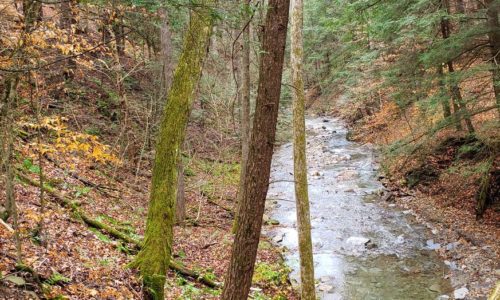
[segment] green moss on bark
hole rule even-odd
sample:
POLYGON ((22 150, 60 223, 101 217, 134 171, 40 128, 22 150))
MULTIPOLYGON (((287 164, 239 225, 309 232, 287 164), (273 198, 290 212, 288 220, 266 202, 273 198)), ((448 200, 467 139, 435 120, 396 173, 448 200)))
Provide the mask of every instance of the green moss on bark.
POLYGON ((168 94, 168 99, 160 129, 156 151, 145 236, 143 247, 132 265, 139 269, 145 286, 145 296, 149 299, 163 299, 166 271, 168 267, 171 254, 173 235, 173 227, 175 220, 175 209, 178 174, 177 170, 181 147, 184 137, 195 89, 201 75, 203 61, 206 55, 206 51, 212 28, 212 19, 211 10, 205 5, 211 1, 204 1, 200 7, 192 13, 189 28, 186 35, 182 54, 175 72, 171 88, 168 94))

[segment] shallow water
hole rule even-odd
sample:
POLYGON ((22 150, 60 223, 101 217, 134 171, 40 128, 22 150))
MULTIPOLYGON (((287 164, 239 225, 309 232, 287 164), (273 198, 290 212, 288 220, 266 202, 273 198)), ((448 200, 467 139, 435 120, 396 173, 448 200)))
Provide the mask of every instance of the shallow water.
MULTIPOLYGON (((367 146, 347 141, 346 137, 347 129, 336 119, 315 118, 306 120, 308 169, 312 232, 317 290, 322 299, 436 299, 439 295, 450 294, 452 289, 448 280, 444 279, 448 267, 443 264, 429 245, 425 228, 411 222, 404 213, 395 209, 384 207, 378 203, 384 187, 377 179, 377 164, 374 150, 367 146)), ((271 181, 267 203, 270 217, 281 223, 264 232, 277 244, 286 247, 285 258, 292 270, 291 279, 295 282, 299 282, 295 202, 293 182, 293 173, 292 144, 286 144, 276 149, 273 159, 271 181)))

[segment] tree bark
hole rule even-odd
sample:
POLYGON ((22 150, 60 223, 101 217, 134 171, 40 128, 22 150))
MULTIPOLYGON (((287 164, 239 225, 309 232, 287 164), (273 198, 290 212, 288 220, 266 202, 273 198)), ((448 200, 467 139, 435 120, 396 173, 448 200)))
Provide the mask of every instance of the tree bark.
POLYGON ((500 8, 500 2, 493 0, 486 0, 487 10, 487 16, 489 31, 488 35, 491 49, 492 75, 493 84, 498 114, 500 118, 500 67, 499 63, 500 47, 500 24, 498 16, 500 8))
MULTIPOLYGON (((76 17, 76 13, 74 7, 77 2, 73 0, 68 1, 66 0, 61 2, 60 7, 60 14, 59 27, 67 32, 68 40, 68 44, 73 44, 74 36, 76 29, 72 27, 77 23, 76 17)), ((66 68, 63 73, 64 79, 69 81, 73 80, 75 71, 77 66, 74 58, 70 56, 67 60, 66 68)), ((72 50, 67 55, 72 55, 74 54, 72 50)))
POLYGON ((194 96, 194 92, 202 72, 202 67, 211 33, 213 20, 211 10, 204 5, 212 2, 211 0, 203 1, 202 5, 192 12, 190 23, 185 38, 182 54, 175 72, 164 111, 164 118, 161 124, 156 150, 155 163, 154 163, 149 207, 143 248, 132 265, 139 268, 143 280, 146 299, 164 299, 164 288, 166 272, 171 256, 178 178, 178 164, 190 110, 194 96))
MULTIPOLYGON (((168 13, 165 9, 162 9, 161 13, 162 23, 160 33, 161 55, 163 83, 163 88, 165 97, 168 97, 168 91, 170 88, 172 83, 173 67, 173 57, 172 34, 170 28, 170 19, 168 13)), ((181 225, 184 221, 186 213, 185 209, 184 182, 182 159, 179 159, 178 188, 176 203, 176 222, 181 225)), ((160 111, 159 105, 156 105, 156 111, 160 111)))
POLYGON ((287 32, 289 8, 289 0, 270 0, 269 2, 263 37, 261 62, 259 70, 259 82, 255 116, 253 126, 241 202, 238 212, 239 221, 233 246, 231 258, 221 299, 226 300, 238 300, 247 299, 250 289, 262 223, 266 196, 268 190, 271 162, 274 146, 282 77, 287 32))
POLYGON ((39 20, 41 17, 42 2, 41 1, 31 0, 23 0, 23 4, 24 24, 25 26, 24 30, 26 33, 30 33, 34 28, 36 24, 39 20))
POLYGON ((440 66, 437 68, 439 87, 439 91, 440 101, 442 105, 444 119, 447 119, 451 117, 451 109, 449 100, 446 96, 445 88, 445 84, 443 78, 443 68, 444 67, 440 66))
POLYGON ((298 236, 299 242, 300 269, 301 287, 301 300, 316 300, 315 292, 314 269, 313 254, 311 232, 310 213, 308 192, 305 125, 305 99, 303 73, 303 0, 293 0, 291 15, 291 61, 293 93, 293 106, 294 166, 295 192, 298 236))
MULTIPOLYGON (((241 149, 240 174, 240 180, 237 200, 236 205, 236 212, 238 212, 238 206, 241 201, 244 185, 244 179, 246 176, 246 168, 248 157, 250 137, 250 90, 251 86, 250 67, 250 25, 249 23, 243 32, 243 42, 241 62, 241 87, 240 96, 241 104, 240 102, 241 109, 240 113, 241 149)), ((238 214, 236 213, 233 226, 233 231, 235 234, 238 224, 238 214)), ((250 1, 246 0, 248 5, 250 5, 250 1)))
POLYGON ((123 57, 125 53, 125 41, 123 19, 123 14, 120 10, 116 9, 115 8, 114 14, 115 16, 112 22, 112 27, 111 25, 112 32, 113 30, 115 48, 119 58, 123 57))
POLYGON ((185 197, 184 192, 185 194, 184 176, 183 171, 184 169, 182 161, 182 158, 179 159, 178 168, 178 174, 177 191, 176 204, 175 213, 175 217, 176 223, 181 225, 183 224, 186 217, 186 208, 185 197))
POLYGON ((162 68, 165 93, 166 94, 171 85, 172 81, 173 65, 173 57, 172 53, 173 49, 172 42, 172 34, 170 28, 170 19, 168 13, 164 8, 161 12, 162 23, 160 31, 161 53, 162 68))
POLYGON ((18 81, 18 77, 6 78, 4 81, 4 93, 2 96, 2 103, 0 103, 0 112, 2 135, 2 156, 0 162, 0 171, 2 168, 5 172, 5 192, 6 194, 5 209, 0 217, 4 220, 6 220, 15 213, 14 175, 12 168, 12 163, 14 144, 14 115, 17 105, 16 96, 17 98, 16 92, 18 81))
MULTIPOLYGON (((460 110, 458 111, 455 108, 454 114, 460 113, 464 115, 464 119, 468 130, 471 134, 475 132, 470 116, 470 114, 462 97, 459 85, 453 81, 449 87, 452 98, 454 102, 454 106, 460 110)), ((441 20, 441 30, 443 39, 448 39, 450 35, 450 23, 448 17, 443 17, 441 20)), ((455 72, 452 60, 446 62, 448 68, 448 72, 451 74, 455 72)), ((443 6, 449 14, 450 9, 449 0, 442 0, 443 6)), ((456 116, 459 120, 460 120, 460 116, 456 116)))

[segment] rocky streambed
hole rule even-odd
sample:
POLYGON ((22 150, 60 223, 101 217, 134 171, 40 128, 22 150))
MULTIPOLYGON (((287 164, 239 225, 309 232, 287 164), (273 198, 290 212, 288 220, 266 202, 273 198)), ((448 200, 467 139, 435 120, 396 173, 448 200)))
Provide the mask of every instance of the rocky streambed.
MULTIPOLYGON (((410 221, 409 213, 383 203, 384 188, 378 179, 378 166, 374 151, 371 147, 348 141, 346 137, 347 131, 341 122, 332 118, 315 118, 306 120, 309 187, 314 255, 317 289, 321 299, 439 299, 465 299, 468 290, 453 289, 447 275, 451 269, 435 253, 436 247, 454 247, 454 244, 439 245, 428 239, 428 228, 410 221)), ((277 148, 273 158, 271 181, 267 202, 268 214, 276 225, 266 228, 264 233, 276 243, 286 248, 285 255, 286 262, 292 269, 291 280, 296 283, 300 280, 298 269, 298 254, 293 176, 292 143, 277 148)))

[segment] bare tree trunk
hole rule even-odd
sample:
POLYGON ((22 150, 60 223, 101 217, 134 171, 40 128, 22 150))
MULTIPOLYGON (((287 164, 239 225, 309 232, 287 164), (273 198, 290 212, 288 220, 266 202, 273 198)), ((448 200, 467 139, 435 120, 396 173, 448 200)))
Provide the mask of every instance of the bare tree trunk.
MULTIPOLYGON (((475 132, 470 116, 470 114, 463 99, 461 94, 459 85, 453 81, 449 87, 452 98, 454 102, 454 107, 458 108, 460 114, 463 114, 463 118, 465 121, 467 128, 470 133, 474 133, 475 132)), ((441 21, 441 27, 442 35, 443 39, 448 39, 450 35, 450 23, 448 17, 443 17, 441 21)), ((453 61, 447 61, 448 71, 450 74, 455 72, 454 70, 453 61)), ((442 0, 442 3, 448 14, 450 10, 449 0, 442 0)), ((454 116, 457 118, 457 122, 460 122, 461 116, 454 116)), ((457 111, 455 108, 454 114, 457 115, 457 111)))
POLYGON ((457 13, 462 14, 466 13, 465 12, 465 4, 463 0, 456 0, 456 9, 457 13))
POLYGON ((172 51, 173 53, 172 38, 172 34, 170 28, 170 19, 168 13, 164 8, 161 12, 162 23, 160 31, 161 52, 161 56, 163 75, 165 94, 167 94, 172 82, 173 68, 173 58, 172 51))
POLYGON ((115 9, 115 14, 117 15, 112 22, 112 26, 111 26, 114 36, 114 41, 117 53, 119 58, 123 57, 125 53, 125 41, 123 19, 123 13, 119 9, 115 9))
POLYGON ((498 16, 500 8, 500 2, 493 0, 486 0, 487 10, 487 15, 488 21, 489 31, 488 35, 491 49, 492 75, 493 85, 497 108, 499 116, 500 118, 500 67, 499 63, 500 49, 500 24, 498 16))
POLYGON ((15 120, 14 114, 15 114, 17 107, 17 93, 18 77, 15 76, 10 78, 6 78, 4 82, 4 87, 5 91, 3 97, 2 96, 3 103, 0 103, 0 117, 5 121, 1 123, 3 134, 2 139, 3 157, 1 157, 0 165, 5 171, 5 189, 6 197, 5 210, 0 217, 6 221, 11 215, 13 221, 15 244, 18 264, 22 262, 22 253, 18 219, 18 212, 15 199, 15 191, 14 180, 15 176, 13 167, 14 161, 15 120))
MULTIPOLYGON (((243 32, 243 42, 241 62, 241 83, 240 102, 241 109, 240 113, 241 149, 240 174, 240 180, 237 200, 236 205, 236 212, 233 227, 233 233, 235 233, 238 225, 238 206, 241 201, 244 185, 244 179, 246 175, 246 168, 248 157, 250 137, 250 90, 251 86, 250 67, 250 25, 249 23, 243 32)), ((250 0, 246 0, 248 5, 250 4, 250 0)))
POLYGON ((4 94, 2 98, 2 103, 0 103, 0 116, 2 121, 1 125, 2 133, 2 155, 0 163, 0 169, 5 170, 5 190, 6 194, 5 209, 0 217, 4 220, 7 220, 15 211, 14 184, 14 174, 12 170, 12 164, 14 136, 14 119, 13 115, 16 109, 16 90, 18 82, 17 76, 14 78, 6 78, 4 81, 4 94))
POLYGON ((30 33, 34 28, 34 27, 41 17, 42 2, 41 1, 31 0, 23 0, 23 5, 24 23, 25 27, 24 30, 26 33, 30 33))
POLYGON ((451 110, 450 103, 448 97, 446 97, 445 84, 443 80, 443 69, 441 65, 437 68, 439 87, 439 96, 442 97, 441 102, 443 111, 443 115, 444 119, 447 119, 451 117, 451 110))
MULTIPOLYGON (((68 39, 68 43, 71 44, 73 43, 74 36, 76 29, 72 26, 76 26, 76 11, 73 7, 76 5, 76 1, 65 1, 67 0, 61 2, 60 7, 61 15, 60 13, 59 27, 67 32, 68 39)), ((76 63, 75 58, 71 57, 67 59, 67 66, 63 73, 65 80, 72 80, 74 77, 74 73, 76 69, 76 63)), ((71 49, 69 55, 74 54, 71 49)))
POLYGON ((178 181, 178 164, 181 152, 181 146, 184 140, 190 110, 194 97, 194 92, 200 78, 213 23, 212 10, 206 6, 212 0, 203 1, 200 7, 193 10, 188 30, 186 34, 182 53, 168 95, 168 100, 164 110, 164 117, 161 124, 156 149, 155 163, 154 163, 149 207, 143 248, 132 265, 139 268, 145 286, 144 291, 146 299, 164 299, 164 288, 167 268, 170 262, 173 237, 173 226, 175 222, 175 211, 178 181))
POLYGON ((310 212, 308 192, 305 125, 305 99, 303 75, 303 0, 293 0, 291 16, 291 61, 293 93, 293 117, 294 153, 294 170, 297 223, 299 244, 300 266, 301 290, 301 300, 315 300, 316 296, 315 292, 314 269, 313 254, 311 234, 310 212))
POLYGON ((259 82, 254 121, 242 196, 238 211, 239 221, 233 246, 230 264, 228 270, 221 299, 226 300, 240 300, 247 299, 251 285, 262 223, 266 196, 268 188, 272 155, 274 146, 279 103, 287 32, 289 8, 289 0, 270 0, 265 23, 262 46, 262 53, 259 75, 259 82))

